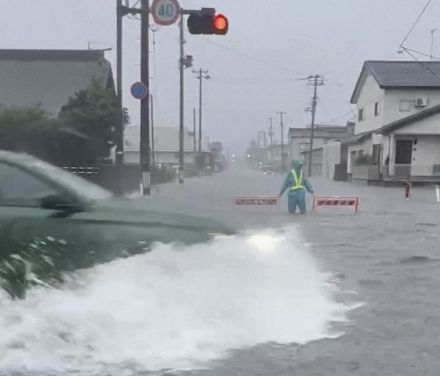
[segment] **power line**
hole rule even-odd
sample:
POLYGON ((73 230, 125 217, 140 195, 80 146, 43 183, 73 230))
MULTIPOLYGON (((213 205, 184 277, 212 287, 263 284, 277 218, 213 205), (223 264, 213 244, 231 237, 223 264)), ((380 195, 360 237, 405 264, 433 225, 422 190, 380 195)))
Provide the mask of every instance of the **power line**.
POLYGON ((419 22, 421 18, 430 4, 432 0, 427 0, 426 4, 425 5, 414 23, 405 37, 401 43, 399 47, 399 51, 400 50, 404 47, 403 46, 415 28, 419 22))
POLYGON ((403 47, 404 51, 405 49, 407 50, 422 56, 432 58, 430 59, 434 59, 440 61, 440 57, 431 56, 430 54, 423 53, 419 51, 412 49, 411 48, 403 47))
POLYGON ((350 115, 355 115, 354 111, 352 110, 345 113, 331 119, 323 122, 320 122, 320 124, 326 125, 334 122, 334 121, 348 117, 350 115))
POLYGON ((280 70, 291 72, 297 75, 304 76, 308 76, 308 74, 294 70, 293 69, 282 66, 275 64, 270 63, 266 61, 255 56, 243 53, 237 50, 219 43, 211 40, 203 36, 203 40, 218 47, 228 51, 236 55, 249 60, 280 70))

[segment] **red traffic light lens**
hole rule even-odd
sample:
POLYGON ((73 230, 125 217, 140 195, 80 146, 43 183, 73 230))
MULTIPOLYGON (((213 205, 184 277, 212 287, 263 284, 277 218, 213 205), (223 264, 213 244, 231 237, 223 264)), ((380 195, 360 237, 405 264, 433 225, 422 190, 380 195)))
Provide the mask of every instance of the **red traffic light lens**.
POLYGON ((217 32, 222 33, 223 31, 223 33, 227 32, 228 28, 228 20, 224 15, 220 14, 218 15, 216 15, 214 19, 214 27, 217 32))

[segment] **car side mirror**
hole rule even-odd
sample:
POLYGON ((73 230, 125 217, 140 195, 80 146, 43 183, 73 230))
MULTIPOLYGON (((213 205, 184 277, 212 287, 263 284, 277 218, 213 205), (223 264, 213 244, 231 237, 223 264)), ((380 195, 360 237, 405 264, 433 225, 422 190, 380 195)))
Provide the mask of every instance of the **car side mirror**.
POLYGON ((77 212, 82 211, 81 204, 77 201, 66 195, 58 194, 52 194, 54 195, 49 195, 41 199, 40 204, 41 204, 41 208, 49 210, 55 210, 63 213, 70 214, 77 212))

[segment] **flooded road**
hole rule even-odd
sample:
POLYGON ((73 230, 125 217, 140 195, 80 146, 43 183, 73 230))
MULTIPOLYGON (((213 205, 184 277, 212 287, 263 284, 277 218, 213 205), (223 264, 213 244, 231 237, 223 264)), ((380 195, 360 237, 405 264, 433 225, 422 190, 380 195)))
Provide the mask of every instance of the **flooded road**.
POLYGON ((435 298, 440 285, 438 243, 438 207, 432 189, 415 189, 411 200, 404 200, 402 189, 369 187, 323 181, 312 180, 316 194, 360 195, 362 211, 356 216, 348 209, 322 209, 316 215, 288 216, 285 203, 280 207, 235 208, 231 197, 238 195, 277 195, 282 179, 280 175, 268 176, 248 171, 230 171, 220 175, 186 180, 184 185, 170 184, 161 186, 151 199, 157 204, 193 213, 202 213, 242 228, 242 235, 216 239, 212 243, 188 247, 158 245, 152 253, 114 262, 80 272, 61 290, 36 289, 23 301, 0 300, 0 374, 66 375, 161 375, 179 373, 186 375, 436 375, 439 368, 440 305, 435 298))
MULTIPOLYGON (((286 202, 279 210, 271 208, 235 209, 229 218, 242 223, 245 227, 281 226, 286 223, 295 223, 306 241, 311 244, 310 250, 324 269, 332 274, 340 289, 346 293, 340 294, 340 301, 364 304, 349 313, 349 321, 343 324, 339 323, 334 326, 346 334, 338 338, 316 341, 303 346, 286 346, 264 345, 244 351, 237 351, 234 356, 212 370, 189 374, 206 375, 238 374, 243 375, 395 375, 437 375, 440 364, 438 356, 440 348, 440 304, 436 298, 440 283, 440 256, 439 245, 440 205, 436 204, 434 188, 414 188, 410 201, 404 198, 403 188, 384 188, 316 180, 311 180, 317 194, 354 195, 361 197, 360 213, 354 216, 349 209, 320 209, 317 215, 310 214, 305 217, 287 215, 286 202)), ((213 177, 207 186, 205 203, 195 203, 217 211, 220 216, 228 217, 227 210, 216 204, 216 197, 259 194, 277 194, 282 179, 280 175, 266 176, 249 172, 240 174, 230 173, 231 183, 226 189, 215 183, 225 179, 219 176, 213 177)), ((188 190, 188 195, 193 195, 197 185, 194 180, 194 186, 188 190)))

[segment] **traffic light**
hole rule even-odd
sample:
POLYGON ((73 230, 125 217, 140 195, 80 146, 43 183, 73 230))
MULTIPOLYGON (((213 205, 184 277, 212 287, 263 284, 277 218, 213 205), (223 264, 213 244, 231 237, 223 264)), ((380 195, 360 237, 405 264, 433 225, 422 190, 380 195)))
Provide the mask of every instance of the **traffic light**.
POLYGON ((203 8, 202 11, 193 13, 189 15, 187 23, 189 32, 192 34, 210 34, 225 35, 228 31, 228 18, 221 14, 214 14, 216 13, 208 10, 204 12, 203 8))

